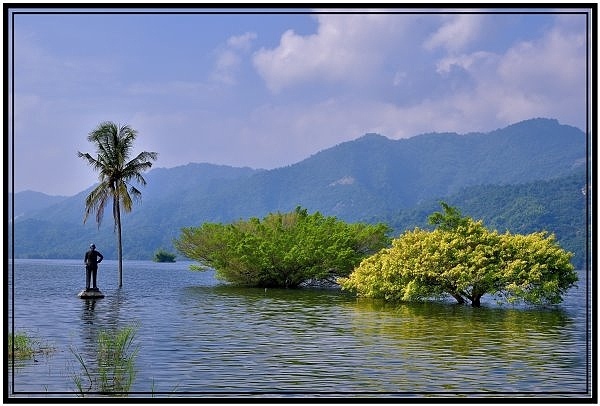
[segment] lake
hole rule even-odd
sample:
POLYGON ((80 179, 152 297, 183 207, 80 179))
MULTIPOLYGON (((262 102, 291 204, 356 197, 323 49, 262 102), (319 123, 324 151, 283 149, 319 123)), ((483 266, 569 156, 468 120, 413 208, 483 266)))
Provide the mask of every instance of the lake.
POLYGON ((147 261, 124 261, 122 289, 117 288, 117 261, 102 261, 98 275, 99 286, 106 297, 92 302, 76 297, 85 285, 85 271, 81 260, 16 260, 9 263, 8 330, 26 333, 54 351, 37 355, 36 359, 8 364, 9 398, 55 397, 78 397, 73 377, 82 373, 73 351, 81 355, 93 368, 99 331, 134 325, 138 327, 134 342, 140 349, 135 363, 137 374, 129 397, 194 397, 217 398, 295 397, 419 398, 464 397, 589 398, 591 394, 590 296, 586 288, 586 273, 579 271, 579 287, 571 289, 559 307, 500 306, 484 295, 481 309, 446 303, 385 304, 355 297, 335 289, 252 289, 231 287, 216 280, 213 273, 189 271, 190 262, 158 263, 147 261))

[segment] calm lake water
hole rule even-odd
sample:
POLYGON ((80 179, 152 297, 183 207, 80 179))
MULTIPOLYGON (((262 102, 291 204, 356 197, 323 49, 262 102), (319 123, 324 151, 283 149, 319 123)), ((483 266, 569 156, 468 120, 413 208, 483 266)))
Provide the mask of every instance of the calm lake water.
POLYGON ((76 294, 86 285, 82 260, 15 260, 12 280, 13 263, 9 263, 8 330, 26 333, 54 351, 36 356, 36 360, 8 364, 10 397, 78 397, 74 376, 83 374, 72 350, 80 354, 93 370, 98 332, 137 324, 135 343, 140 348, 136 361, 137 374, 129 397, 298 397, 414 397, 495 396, 510 397, 589 398, 591 391, 591 346, 585 272, 580 272, 579 288, 572 289, 561 306, 549 308, 499 306, 489 300, 479 309, 447 303, 430 303, 389 305, 353 297, 337 290, 313 290, 241 289, 221 284, 212 273, 189 271, 190 262, 164 263, 124 261, 123 288, 117 289, 117 261, 105 261, 99 266, 99 287, 107 297, 94 301, 81 300, 76 294))

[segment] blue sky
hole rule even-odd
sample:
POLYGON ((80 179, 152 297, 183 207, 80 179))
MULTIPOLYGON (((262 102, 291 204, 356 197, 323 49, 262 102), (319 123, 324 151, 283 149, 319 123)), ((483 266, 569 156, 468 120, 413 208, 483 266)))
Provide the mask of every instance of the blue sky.
POLYGON ((172 14, 164 8, 157 14, 110 14, 124 9, 103 9, 91 14, 66 14, 73 9, 52 9, 60 14, 15 14, 8 32, 15 56, 9 60, 15 86, 8 89, 14 101, 14 177, 14 191, 35 190, 50 194, 73 195, 94 184, 97 175, 75 153, 95 151, 86 140, 87 134, 104 120, 130 125, 138 130, 137 149, 160 153, 154 167, 170 167, 197 162, 270 169, 296 163, 319 151, 374 131, 395 140, 429 132, 487 132, 532 117, 549 117, 585 130, 588 107, 586 103, 586 56, 587 50, 586 14, 566 14, 565 10, 523 9, 500 15, 490 8, 474 14, 460 14, 458 9, 427 9, 415 14, 409 9, 394 9, 395 13, 372 13, 367 10, 304 10, 299 14, 269 14, 262 7, 238 14, 208 13, 211 9, 194 9, 195 13, 172 14))

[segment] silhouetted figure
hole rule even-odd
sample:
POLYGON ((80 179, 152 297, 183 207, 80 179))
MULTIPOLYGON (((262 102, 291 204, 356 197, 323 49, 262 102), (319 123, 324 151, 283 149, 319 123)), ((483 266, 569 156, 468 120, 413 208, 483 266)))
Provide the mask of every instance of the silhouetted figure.
POLYGON ((95 250, 95 245, 91 243, 90 248, 85 254, 84 260, 86 268, 86 291, 90 291, 90 276, 92 277, 93 285, 92 290, 99 290, 97 286, 97 275, 98 265, 103 259, 103 255, 99 252, 95 250))

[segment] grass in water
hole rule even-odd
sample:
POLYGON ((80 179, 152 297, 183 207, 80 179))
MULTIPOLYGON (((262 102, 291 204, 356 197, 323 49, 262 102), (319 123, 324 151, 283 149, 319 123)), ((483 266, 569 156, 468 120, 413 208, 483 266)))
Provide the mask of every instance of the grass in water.
POLYGON ((23 333, 15 333, 17 334, 10 333, 8 337, 8 359, 28 359, 32 358, 35 352, 31 338, 27 334, 23 333))
POLYGON ((22 360, 35 359, 35 355, 39 353, 47 354, 52 352, 52 348, 47 346, 45 347, 25 333, 21 332, 13 333, 9 333, 7 342, 8 346, 8 360, 22 360))
POLYGON ((83 376, 73 376, 74 383, 81 394, 88 393, 100 393, 112 395, 127 395, 135 378, 135 359, 140 347, 134 347, 134 339, 138 328, 129 326, 113 331, 100 331, 98 338, 97 356, 95 368, 91 368, 77 351, 71 349, 83 369, 83 376))

